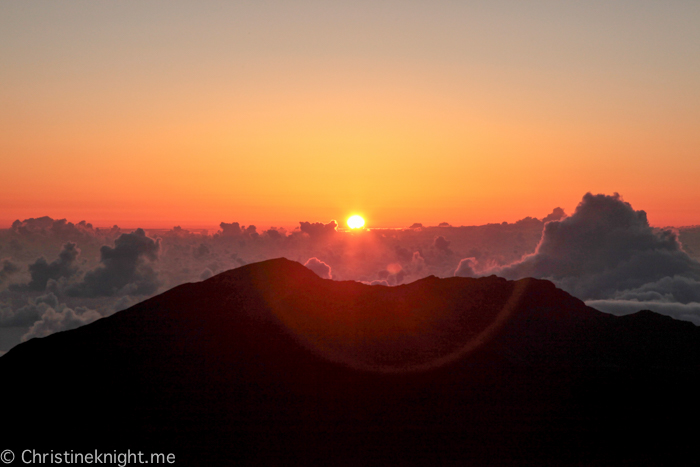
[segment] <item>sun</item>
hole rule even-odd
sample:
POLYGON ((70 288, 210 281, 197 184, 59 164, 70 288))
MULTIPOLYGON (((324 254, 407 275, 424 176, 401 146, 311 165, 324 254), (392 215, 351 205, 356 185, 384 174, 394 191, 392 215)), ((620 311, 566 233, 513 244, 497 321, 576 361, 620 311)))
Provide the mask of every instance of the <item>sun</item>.
POLYGON ((350 229, 357 229, 361 228, 365 225, 365 221, 361 216, 357 215, 354 215, 349 218, 348 217, 347 224, 350 229))

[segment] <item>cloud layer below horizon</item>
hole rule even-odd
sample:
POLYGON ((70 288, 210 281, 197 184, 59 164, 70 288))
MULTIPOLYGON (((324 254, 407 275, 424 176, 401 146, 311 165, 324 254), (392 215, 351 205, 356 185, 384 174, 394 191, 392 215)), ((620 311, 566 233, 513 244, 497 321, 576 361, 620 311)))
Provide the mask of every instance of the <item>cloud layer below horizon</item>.
POLYGON ((391 287, 432 275, 440 277, 461 276, 473 277, 496 274, 513 280, 528 276, 546 279, 598 309, 617 315, 648 309, 700 325, 700 228, 675 231, 650 227, 644 211, 636 210, 619 195, 586 194, 570 217, 557 207, 545 219, 525 218, 517 222, 458 227, 443 223, 438 226, 424 226, 418 222, 405 229, 339 231, 337 222, 301 222, 293 232, 273 227, 260 231, 253 225, 243 226, 236 222, 222 222, 219 231, 211 235, 181 229, 122 232, 118 227, 97 230, 85 221, 75 224, 46 217, 14 222, 11 228, 0 232, 0 353, 22 341, 79 326, 126 308, 146 298, 180 284, 202 280, 228 269, 274 257, 286 257, 306 265, 321 277, 336 280, 354 280, 391 287))

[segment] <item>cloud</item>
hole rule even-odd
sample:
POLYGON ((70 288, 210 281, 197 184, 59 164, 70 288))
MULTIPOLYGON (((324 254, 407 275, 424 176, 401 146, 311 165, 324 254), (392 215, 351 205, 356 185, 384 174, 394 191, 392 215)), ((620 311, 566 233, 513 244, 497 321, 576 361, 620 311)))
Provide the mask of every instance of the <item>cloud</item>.
POLYGON ((467 257, 469 258, 464 258, 460 261, 458 266, 454 273, 454 276, 461 277, 477 277, 478 275, 475 271, 478 261, 473 257, 467 257))
POLYGON ((687 303, 648 301, 626 300, 590 300, 585 302, 589 306, 604 312, 618 316, 622 316, 634 313, 643 310, 649 310, 681 320, 689 321, 700 326, 700 303, 696 302, 687 303))
POLYGON ((657 281, 647 283, 637 288, 617 292, 613 297, 622 300, 659 301, 687 303, 696 302, 700 302, 700 282, 692 278, 680 276, 675 276, 671 277, 665 277, 657 281))
POLYGON ((55 332, 73 329, 96 320, 103 316, 98 312, 84 307, 69 308, 65 303, 60 303, 58 298, 52 292, 29 300, 28 304, 14 311, 7 307, 0 309, 0 327, 22 327, 29 328, 20 340, 25 341, 33 337, 43 337, 55 332))
POLYGON ((312 239, 328 237, 336 233, 338 225, 335 220, 331 220, 328 224, 324 224, 320 222, 313 223, 307 222, 300 222, 300 228, 301 232, 308 234, 312 239))
POLYGON ((28 266, 31 278, 30 282, 25 285, 15 285, 10 288, 16 290, 44 291, 50 279, 56 281, 63 277, 67 278, 77 273, 79 269, 75 264, 77 258, 80 254, 80 250, 75 243, 69 242, 64 244, 59 254, 58 259, 49 264, 43 256, 39 258, 32 264, 28 266))
MULTIPOLYGON (((385 269, 380 271, 377 275, 381 281, 377 283, 382 283, 382 285, 385 281, 387 285, 392 286, 400 285, 404 280, 407 274, 400 263, 396 262, 387 265, 385 269)), ((370 283, 376 282, 375 280, 370 283)))
POLYGON ((121 296, 117 301, 112 304, 111 309, 106 314, 111 314, 115 312, 121 311, 130 307, 136 304, 139 300, 134 299, 133 297, 127 296, 121 296))
POLYGON ((54 309, 59 308, 59 300, 52 292, 38 297, 34 299, 30 298, 28 304, 17 309, 13 310, 9 307, 0 308, 0 327, 24 327, 31 326, 37 321, 41 320, 42 317, 49 308, 54 309))
POLYGON ((557 221, 562 219, 566 217, 566 214, 564 210, 560 207, 555 207, 552 212, 543 219, 543 222, 557 221))
POLYGON ((3 259, 1 264, 3 265, 0 269, 0 284, 4 282, 8 277, 16 273, 20 270, 20 267, 8 259, 3 259))
POLYGON ((78 297, 89 297, 123 295, 149 295, 155 293, 160 285, 157 272, 152 268, 151 263, 158 260, 160 248, 160 239, 154 240, 146 235, 141 228, 129 234, 122 234, 115 242, 115 247, 103 246, 100 250, 100 266, 86 273, 82 282, 69 287, 67 291, 68 295, 78 297))
POLYGON ((220 225, 221 229, 220 236, 223 237, 239 237, 252 238, 256 238, 260 235, 256 231, 256 226, 252 225, 248 226, 249 227, 242 226, 242 228, 238 222, 229 223, 221 222, 220 225))
POLYGON ((181 226, 177 225, 168 231, 164 233, 164 236, 171 236, 183 238, 183 237, 187 237, 192 234, 189 230, 185 229, 184 230, 181 226))
POLYGON ((48 216, 44 216, 39 218, 31 218, 21 221, 16 219, 11 226, 11 230, 17 234, 24 236, 38 235, 43 236, 49 236, 66 239, 73 239, 84 238, 88 236, 94 236, 100 232, 93 228, 92 224, 88 223, 84 220, 76 224, 69 222, 65 219, 55 220, 48 216))
POLYGON ((389 286, 389 283, 385 280, 375 280, 371 281, 359 281, 362 283, 369 285, 376 285, 389 286))
POLYGON ((4 307, 0 308, 0 327, 23 327, 30 326, 40 318, 43 312, 44 311, 35 305, 31 304, 22 307, 17 310, 13 310, 9 307, 4 307))
POLYGON ((411 268, 414 273, 420 273, 425 267, 425 260, 419 251, 415 251, 412 256, 411 261, 411 268))
POLYGON ((446 254, 452 254, 452 252, 449 247, 451 243, 448 239, 447 241, 443 236, 437 236, 434 240, 433 245, 437 250, 446 254))
POLYGON ((24 235, 36 232, 41 232, 45 233, 50 230, 54 222, 52 218, 48 216, 44 216, 39 218, 29 218, 22 221, 18 219, 13 222, 11 228, 14 232, 24 235))
POLYGON ((313 257, 308 259, 304 265, 315 273, 322 278, 327 279, 332 279, 331 271, 331 267, 329 265, 315 257, 313 257))
POLYGON ((272 240, 277 241, 286 238, 286 233, 284 229, 278 229, 274 227, 271 227, 271 228, 263 232, 263 236, 264 235, 272 240))
POLYGON ((200 258, 208 256, 211 252, 210 248, 205 244, 204 243, 200 243, 198 247, 193 250, 193 256, 196 258, 200 258))
POLYGON ((675 277, 665 277, 657 281, 648 283, 636 288, 617 292, 611 299, 589 300, 587 304, 602 311, 617 315, 625 315, 646 309, 682 320, 688 320, 700 326, 700 282, 691 278, 674 276, 675 277))
POLYGON ((82 307, 76 307, 75 310, 64 306, 59 312, 52 307, 47 307, 43 313, 40 319, 31 326, 27 333, 22 336, 21 340, 24 341, 36 337, 44 337, 56 332, 74 329, 78 327, 92 322, 102 317, 97 311, 82 307))
MULTIPOLYGON (((477 276, 502 272, 512 278, 534 274, 548 279, 582 299, 610 301, 614 306, 637 310, 647 308, 692 320, 695 303, 700 303, 700 277, 697 264, 687 253, 700 255, 700 230, 681 229, 685 252, 673 232, 650 228, 642 211, 635 211, 617 196, 586 195, 573 216, 569 217, 558 207, 542 220, 530 216, 515 222, 459 227, 414 225, 412 229, 377 229, 347 233, 334 222, 300 222, 298 229, 288 232, 281 228, 259 229, 234 222, 221 224, 216 233, 178 229, 121 233, 117 226, 112 230, 95 229, 91 238, 89 223, 72 224, 47 217, 17 221, 13 229, 0 230, 0 247, 6 262, 0 262, 0 280, 6 280, 0 302, 0 323, 21 323, 26 333, 51 308, 58 314, 68 307, 78 316, 86 308, 105 316, 128 307, 163 288, 195 281, 244 264, 282 256, 311 266, 317 260, 315 272, 322 276, 390 285, 413 281, 426 276, 477 276), (76 242, 81 251, 72 263, 68 257, 61 265, 82 268, 67 278, 56 272, 57 261, 37 262, 39 257, 55 259, 56 251, 67 251, 66 242, 76 242), (9 290, 7 282, 31 282, 36 290, 9 290), (69 305, 57 303, 63 294, 70 296, 69 305), (676 313, 669 304, 689 305, 676 313), (60 236, 79 235, 73 239, 60 236)), ((38 334, 55 328, 50 323, 70 322, 69 316, 49 318, 34 331, 38 334)), ((22 334, 1 334, 0 348, 10 348, 22 334)))
POLYGON ((511 279, 515 279, 529 276, 550 279, 567 291, 584 300, 610 298, 620 291, 638 288, 666 277, 679 276, 700 280, 700 264, 685 253, 677 239, 676 234, 670 230, 656 230, 650 227, 644 211, 636 211, 617 194, 610 196, 587 193, 572 216, 545 224, 541 240, 535 252, 510 265, 487 271, 511 279))

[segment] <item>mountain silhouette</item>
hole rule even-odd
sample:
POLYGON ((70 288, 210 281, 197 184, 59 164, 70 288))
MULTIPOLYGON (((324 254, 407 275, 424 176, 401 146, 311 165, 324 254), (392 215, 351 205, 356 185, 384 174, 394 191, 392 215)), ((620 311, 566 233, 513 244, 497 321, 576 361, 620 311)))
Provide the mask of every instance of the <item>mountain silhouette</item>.
POLYGON ((398 287, 371 286, 356 282, 324 280, 297 262, 277 258, 231 270, 199 283, 185 284, 87 326, 20 344, 1 358, 2 449, 81 452, 131 450, 175 453, 177 465, 618 465, 682 464, 695 447, 700 372, 700 331, 696 326, 646 311, 623 317, 601 313, 544 280, 509 281, 495 276, 480 278, 426 278, 398 287))

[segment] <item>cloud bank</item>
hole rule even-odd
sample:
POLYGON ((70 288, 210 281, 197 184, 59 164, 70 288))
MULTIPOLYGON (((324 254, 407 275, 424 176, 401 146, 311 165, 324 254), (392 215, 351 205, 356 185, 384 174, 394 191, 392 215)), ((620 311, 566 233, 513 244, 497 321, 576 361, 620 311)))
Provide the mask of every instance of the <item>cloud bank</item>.
POLYGON ((97 311, 82 307, 70 308, 64 303, 60 303, 58 298, 53 293, 49 293, 30 300, 28 304, 16 310, 6 307, 0 309, 0 327, 28 327, 27 331, 20 340, 24 341, 34 337, 43 337, 58 331, 73 329, 96 320, 102 317, 97 311))
POLYGON ((115 247, 103 246, 100 250, 100 266, 87 272, 82 282, 73 285, 67 289, 68 295, 88 297, 122 295, 151 295, 158 289, 159 284, 158 275, 150 263, 157 261, 160 248, 160 241, 147 237, 143 229, 138 229, 132 233, 121 235, 115 242, 115 247))
POLYGON ((75 223, 43 217, 15 221, 10 229, 0 230, 0 352, 6 351, 22 339, 70 328, 126 308, 146 298, 180 284, 203 280, 226 270, 262 260, 285 257, 306 265, 321 277, 337 280, 355 280, 377 285, 398 286, 431 275, 441 277, 458 276, 473 277, 496 274, 512 279, 530 276, 548 279, 600 310, 616 314, 640 311, 644 308, 697 323, 700 315, 700 228, 660 229, 651 228, 644 212, 634 209, 618 195, 595 195, 587 193, 571 217, 558 207, 542 218, 527 217, 511 224, 506 222, 478 226, 428 225, 419 221, 406 228, 342 230, 336 221, 315 222, 303 221, 294 229, 264 228, 223 221, 216 232, 190 231, 175 225, 172 229, 123 231, 117 226, 101 230, 84 221, 75 223))
MULTIPOLYGON (((513 263, 485 271, 511 279, 517 279, 528 276, 552 280, 558 286, 604 311, 648 308, 658 312, 686 319, 698 309, 690 304, 700 302, 700 263, 684 251, 676 233, 669 229, 655 229, 650 226, 645 212, 635 210, 617 194, 610 196, 587 193, 572 216, 547 222, 535 252, 513 263), (673 304, 686 305, 683 312, 673 304)), ((466 274, 458 268, 456 275, 466 274)))
POLYGON ((49 281, 52 280, 56 281, 64 277, 69 278, 78 272, 78 268, 75 263, 81 251, 74 242, 69 242, 64 245, 59 255, 58 259, 50 263, 42 256, 37 259, 34 263, 29 265, 28 268, 31 278, 30 282, 25 285, 15 285, 10 288, 17 290, 44 291, 49 281))

